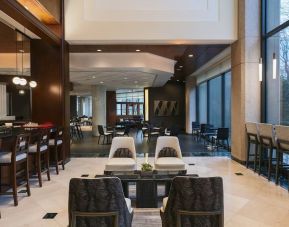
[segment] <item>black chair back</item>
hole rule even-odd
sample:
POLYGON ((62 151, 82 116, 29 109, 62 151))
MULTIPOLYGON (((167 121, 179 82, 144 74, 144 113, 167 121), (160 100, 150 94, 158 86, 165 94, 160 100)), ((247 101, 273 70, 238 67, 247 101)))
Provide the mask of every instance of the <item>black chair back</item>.
POLYGON ((217 139, 220 140, 227 140, 229 137, 229 128, 218 128, 217 133, 217 139))
POLYGON ((168 227, 195 226, 218 227, 223 227, 224 225, 223 221, 224 209, 223 186, 222 178, 218 177, 203 178, 183 177, 180 176, 173 179, 168 198, 167 204, 163 213, 161 211, 162 225, 168 227))
POLYGON ((15 162, 16 160, 16 156, 19 155, 26 153, 27 154, 29 150, 30 135, 28 134, 21 134, 16 137, 15 146, 13 150, 12 151, 12 155, 11 160, 15 162))
POLYGON ((104 135, 104 130, 102 125, 98 125, 98 131, 100 135, 104 135))
POLYGON ((69 215, 69 227, 90 227, 103 226, 108 227, 112 226, 115 227, 131 227, 132 215, 129 211, 125 200, 121 182, 119 178, 113 177, 104 177, 106 178, 84 179, 78 179, 74 178, 70 180, 69 191, 69 205, 68 209, 69 215))
POLYGON ((124 134, 129 134, 130 130, 130 126, 128 125, 125 126, 124 134))

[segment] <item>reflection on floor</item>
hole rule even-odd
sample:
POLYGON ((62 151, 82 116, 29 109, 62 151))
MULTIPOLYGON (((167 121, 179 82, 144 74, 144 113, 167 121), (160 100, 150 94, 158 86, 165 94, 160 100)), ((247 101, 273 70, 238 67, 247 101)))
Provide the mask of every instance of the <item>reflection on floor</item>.
MULTIPOLYGON (((284 189, 278 186, 264 178, 259 176, 252 171, 226 157, 185 157, 184 160, 187 164, 194 163, 195 165, 188 165, 188 173, 192 173, 197 174, 201 177, 216 176, 221 176, 224 182, 225 202, 225 227, 234 227, 238 226, 243 227, 266 227, 270 226, 279 227, 284 227, 288 226, 289 220, 289 193, 284 189), (236 175, 236 173, 241 173, 244 175, 236 175)), ((45 181, 42 188, 38 187, 36 181, 32 182, 31 197, 27 197, 20 194, 19 206, 14 208, 11 196, 0 196, 0 209, 2 217, 0 220, 0 226, 7 227, 67 227, 68 221, 68 186, 69 180, 73 177, 79 177, 83 174, 88 174, 91 176, 95 174, 102 174, 107 158, 73 158, 66 166, 66 170, 57 175, 53 171, 51 182, 45 181), (41 219, 47 213, 57 213, 54 219, 41 219)), ((157 227, 161 226, 159 213, 159 209, 135 209, 135 213, 133 221, 133 227, 142 227, 144 226, 157 227)), ((145 160, 142 158, 137 158, 138 166, 145 160)), ((148 162, 153 163, 153 157, 150 157, 148 162)))
MULTIPOLYGON (((71 148, 71 157, 108 157, 110 145, 106 145, 98 144, 98 137, 93 137, 91 132, 85 130, 84 135, 84 139, 80 140, 73 141, 71 148)), ((218 150, 209 150, 204 146, 203 142, 196 142, 191 135, 182 134, 178 136, 180 141, 181 150, 184 157, 197 156, 230 156, 230 152, 221 148, 217 151, 218 150)), ((134 137, 138 157, 143 157, 145 153, 149 153, 149 157, 153 157, 155 153, 156 142, 156 138, 153 138, 149 144, 147 141, 147 137, 142 137, 141 133, 137 134, 133 131, 130 136, 134 137)), ((102 138, 101 141, 102 144, 102 138)))

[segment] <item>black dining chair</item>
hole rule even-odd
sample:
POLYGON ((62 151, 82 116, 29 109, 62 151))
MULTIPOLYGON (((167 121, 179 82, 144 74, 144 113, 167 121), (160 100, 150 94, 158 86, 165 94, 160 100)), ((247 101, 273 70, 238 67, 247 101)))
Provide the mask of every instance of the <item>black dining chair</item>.
POLYGON ((216 135, 211 137, 212 145, 213 143, 214 147, 215 145, 218 151, 219 147, 225 147, 224 142, 226 142, 226 147, 229 151, 229 128, 219 128, 217 129, 217 133, 216 135), (223 143, 220 143, 221 142, 223 143))
POLYGON ((110 139, 113 135, 113 133, 109 132, 104 132, 104 129, 102 125, 98 125, 98 130, 99 134, 98 145, 99 143, 102 135, 103 139, 103 143, 101 144, 104 144, 106 139, 106 145, 107 144, 108 144, 110 139))

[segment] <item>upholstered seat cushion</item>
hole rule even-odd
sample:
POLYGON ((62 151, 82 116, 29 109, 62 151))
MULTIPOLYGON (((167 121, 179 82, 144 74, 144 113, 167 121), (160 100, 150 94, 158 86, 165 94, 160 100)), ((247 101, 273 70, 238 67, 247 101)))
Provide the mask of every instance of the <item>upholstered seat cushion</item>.
POLYGON ((115 134, 120 135, 124 135, 126 133, 124 132, 118 132, 115 134))
POLYGON ((112 135, 112 132, 104 132, 104 135, 112 135))
POLYGON ((125 148, 118 148, 114 153, 113 157, 116 158, 133 158, 133 155, 131 151, 129 150, 131 149, 125 148))
MULTIPOLYGON (((10 152, 0 152, 0 163, 11 163, 11 157, 12 153, 10 152)), ((19 161, 26 158, 27 156, 27 154, 25 153, 20 153, 22 154, 18 154, 16 157, 16 161, 19 161)))
POLYGON ((185 164, 182 159, 174 157, 160 157, 162 158, 157 158, 155 162, 155 169, 158 170, 185 170, 185 164))
POLYGON ((132 171, 136 169, 136 164, 135 159, 131 158, 110 158, 107 163, 105 167, 105 170, 108 171, 132 171))
POLYGON ((129 211, 131 214, 133 211, 133 210, 131 206, 131 200, 129 198, 125 198, 126 204, 129 211))
MULTIPOLYGON (((50 139, 49 142, 49 146, 54 146, 55 142, 55 140, 54 139, 50 139)), ((60 140, 57 140, 57 145, 63 144, 61 143, 64 141, 60 140)))
POLYGON ((161 149, 158 155, 158 157, 178 157, 177 154, 177 152, 174 148, 170 147, 165 147, 161 149))
MULTIPOLYGON (((37 152, 37 144, 36 144, 29 146, 29 153, 33 153, 37 152)), ((40 147, 40 152, 46 151, 48 148, 48 146, 47 145, 43 145, 41 146, 40 147)))

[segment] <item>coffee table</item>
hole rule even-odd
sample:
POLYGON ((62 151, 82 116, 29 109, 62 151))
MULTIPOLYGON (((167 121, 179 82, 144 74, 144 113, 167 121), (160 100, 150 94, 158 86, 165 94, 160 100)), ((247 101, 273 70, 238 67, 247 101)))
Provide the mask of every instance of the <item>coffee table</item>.
POLYGON ((165 196, 168 196, 171 184, 173 178, 177 176, 181 176, 198 177, 198 174, 186 174, 186 170, 176 171, 154 171, 149 172, 135 171, 115 172, 117 171, 105 171, 103 175, 95 175, 96 178, 100 177, 104 177, 111 176, 117 177, 121 180, 125 197, 129 197, 129 183, 136 183, 136 208, 158 208, 158 197, 157 188, 158 184, 165 184, 165 196))

